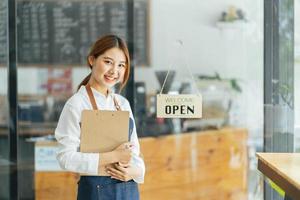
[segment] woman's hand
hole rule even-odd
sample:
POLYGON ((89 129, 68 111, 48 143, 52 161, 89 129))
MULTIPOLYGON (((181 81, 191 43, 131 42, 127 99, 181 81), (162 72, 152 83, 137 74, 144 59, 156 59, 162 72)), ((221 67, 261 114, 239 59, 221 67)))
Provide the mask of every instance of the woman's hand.
POLYGON ((124 143, 119 146, 113 150, 113 152, 115 155, 117 159, 117 162, 124 163, 124 164, 129 163, 130 159, 131 161, 132 155, 132 147, 133 147, 132 143, 128 142, 124 143))
POLYGON ((112 178, 127 182, 128 181, 139 175, 139 168, 129 163, 122 163, 118 162, 120 163, 115 163, 114 165, 106 166, 106 171, 111 177, 112 178))
POLYGON ((108 164, 121 162, 122 163, 129 163, 132 157, 132 143, 128 142, 127 142, 125 143, 124 143, 119 146, 112 151, 109 152, 99 153, 99 158, 100 156, 98 167, 98 171, 100 172, 103 170, 104 166, 108 165, 108 164))

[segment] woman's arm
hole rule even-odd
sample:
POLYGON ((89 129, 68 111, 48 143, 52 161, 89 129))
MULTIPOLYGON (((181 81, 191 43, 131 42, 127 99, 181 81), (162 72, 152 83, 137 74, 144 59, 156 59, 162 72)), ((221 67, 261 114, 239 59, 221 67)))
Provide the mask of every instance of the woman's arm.
POLYGON ((99 153, 83 153, 79 152, 80 140, 80 126, 79 124, 81 115, 80 111, 77 107, 73 106, 67 102, 64 107, 60 116, 55 132, 55 136, 59 145, 59 150, 57 153, 57 159, 62 169, 66 169, 65 170, 79 173, 96 174, 98 173, 99 153))

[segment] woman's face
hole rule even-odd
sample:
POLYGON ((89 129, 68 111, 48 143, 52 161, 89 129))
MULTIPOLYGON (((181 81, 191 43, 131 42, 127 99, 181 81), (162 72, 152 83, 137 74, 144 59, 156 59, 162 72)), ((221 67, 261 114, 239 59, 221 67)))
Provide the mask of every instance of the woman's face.
POLYGON ((92 66, 92 79, 97 82, 98 86, 102 87, 103 88, 109 88, 113 86, 117 83, 123 81, 126 67, 127 67, 126 58, 124 52, 120 49, 115 47, 108 50, 101 55, 96 58, 96 59, 93 57, 89 57, 89 61, 92 66))

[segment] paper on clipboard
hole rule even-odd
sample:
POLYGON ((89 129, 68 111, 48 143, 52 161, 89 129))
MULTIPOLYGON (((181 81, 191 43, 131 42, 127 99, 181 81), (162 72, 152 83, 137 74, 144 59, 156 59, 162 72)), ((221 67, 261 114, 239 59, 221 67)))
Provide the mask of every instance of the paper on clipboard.
MULTIPOLYGON (((80 152, 87 153, 101 153, 111 151, 123 143, 128 141, 129 119, 129 111, 117 111, 95 110, 83 110, 81 117, 81 133, 80 152)), ((103 176, 110 176, 105 171, 104 166, 99 169, 98 175, 103 176)), ((88 176, 93 174, 80 174, 88 176)))
POLYGON ((89 153, 101 153, 111 151, 117 147, 121 144, 128 141, 129 119, 129 111, 117 111, 95 110, 83 110, 81 117, 81 135, 80 152, 89 153))

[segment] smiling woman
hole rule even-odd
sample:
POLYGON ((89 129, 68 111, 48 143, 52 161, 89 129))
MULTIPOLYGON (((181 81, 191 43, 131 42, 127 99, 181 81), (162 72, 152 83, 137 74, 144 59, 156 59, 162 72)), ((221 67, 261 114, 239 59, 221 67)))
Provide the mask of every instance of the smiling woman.
MULTIPOLYGON (((78 187, 78 200, 92 200, 96 199, 109 200, 115 199, 130 200, 139 200, 139 193, 137 183, 143 183, 144 179, 145 169, 144 161, 139 157, 140 151, 140 147, 137 135, 132 112, 128 100, 118 94, 114 94, 111 90, 117 83, 121 83, 121 90, 125 85, 129 76, 130 65, 128 49, 124 41, 115 35, 107 35, 97 40, 93 46, 87 58, 87 62, 92 72, 80 83, 78 90, 66 103, 62 112, 55 132, 55 136, 61 147, 58 153, 57 158, 62 168, 68 171, 75 172, 82 174, 86 174, 89 176, 81 176, 78 187), (87 153, 78 151, 80 145, 81 133, 81 114, 83 110, 99 109, 104 110, 121 111, 119 110, 129 111, 130 115, 129 123, 134 127, 128 131, 129 141, 122 144, 108 152, 100 152, 87 153)), ((111 122, 117 124, 118 122, 113 121, 111 122)))
POLYGON ((94 80, 104 86, 101 80, 106 80, 110 86, 112 79, 117 79, 117 82, 121 82, 120 90, 125 86, 128 80, 130 72, 130 61, 129 54, 126 43, 118 37, 112 35, 108 35, 101 38, 95 42, 90 51, 87 58, 87 63, 92 71, 79 85, 78 90, 82 85, 86 85, 90 80, 91 76, 92 76, 94 80))

